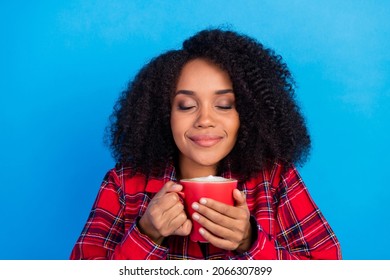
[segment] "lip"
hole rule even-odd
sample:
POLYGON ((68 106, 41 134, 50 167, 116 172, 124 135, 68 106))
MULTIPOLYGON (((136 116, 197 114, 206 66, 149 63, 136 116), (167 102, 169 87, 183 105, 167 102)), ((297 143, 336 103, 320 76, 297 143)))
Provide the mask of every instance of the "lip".
POLYGON ((203 135, 192 135, 188 137, 192 142, 199 146, 204 147, 211 147, 215 145, 221 141, 223 137, 216 135, 210 135, 207 134, 203 135))

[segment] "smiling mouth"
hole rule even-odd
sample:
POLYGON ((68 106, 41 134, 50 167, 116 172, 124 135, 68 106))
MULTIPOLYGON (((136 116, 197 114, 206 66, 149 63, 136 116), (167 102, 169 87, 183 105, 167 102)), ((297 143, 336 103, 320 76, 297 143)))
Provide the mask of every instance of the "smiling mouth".
POLYGON ((218 136, 208 135, 197 135, 189 137, 190 140, 197 145, 203 147, 211 147, 218 143, 222 140, 222 137, 218 136))

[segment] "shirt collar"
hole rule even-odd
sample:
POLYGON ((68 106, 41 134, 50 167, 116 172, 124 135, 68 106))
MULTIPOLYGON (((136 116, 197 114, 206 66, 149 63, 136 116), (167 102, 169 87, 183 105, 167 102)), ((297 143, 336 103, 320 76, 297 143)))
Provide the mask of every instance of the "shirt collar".
POLYGON ((166 167, 164 173, 163 177, 150 177, 148 181, 145 190, 146 192, 155 193, 156 193, 161 190, 165 183, 169 181, 177 181, 175 168, 172 162, 168 162, 166 167))

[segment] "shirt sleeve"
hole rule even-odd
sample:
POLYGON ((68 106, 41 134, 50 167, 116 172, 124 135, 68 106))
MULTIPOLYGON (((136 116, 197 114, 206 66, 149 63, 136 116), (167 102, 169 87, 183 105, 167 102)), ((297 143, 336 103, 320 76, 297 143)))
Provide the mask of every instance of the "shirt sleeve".
POLYGON ((281 175, 279 183, 274 196, 274 232, 266 233, 260 225, 260 220, 256 217, 257 237, 251 248, 245 253, 238 255, 231 254, 228 258, 235 259, 282 259, 286 260, 311 259, 323 259, 334 260, 341 259, 341 252, 340 245, 333 231, 319 209, 314 202, 309 193, 295 167, 290 167, 285 173, 281 175))
POLYGON ((144 235, 139 231, 135 222, 126 233, 125 230, 124 216, 125 208, 125 202, 122 188, 120 186, 120 179, 115 171, 111 170, 106 175, 102 183, 95 201, 86 223, 71 253, 70 259, 87 259, 91 260, 96 259, 165 259, 167 254, 167 248, 154 243, 151 239, 144 235))

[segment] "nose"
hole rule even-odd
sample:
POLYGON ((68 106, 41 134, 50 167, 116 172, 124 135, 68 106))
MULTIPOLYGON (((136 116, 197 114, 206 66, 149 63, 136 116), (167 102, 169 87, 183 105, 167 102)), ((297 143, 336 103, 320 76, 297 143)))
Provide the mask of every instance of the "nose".
POLYGON ((215 117, 212 109, 208 107, 202 106, 199 110, 195 123, 194 122, 195 127, 200 128, 214 127, 215 125, 215 117))

